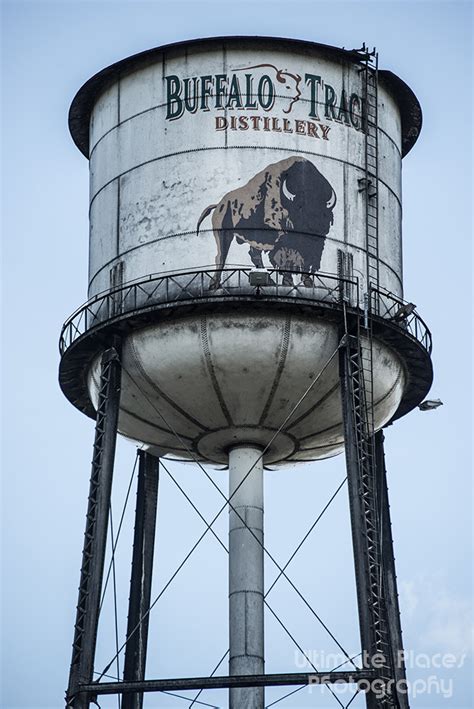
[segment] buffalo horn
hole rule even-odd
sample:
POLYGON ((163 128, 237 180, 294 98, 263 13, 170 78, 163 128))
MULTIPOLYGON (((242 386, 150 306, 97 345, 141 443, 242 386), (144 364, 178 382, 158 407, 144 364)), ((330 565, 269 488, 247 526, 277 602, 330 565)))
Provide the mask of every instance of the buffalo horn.
POLYGON ((327 209, 329 210, 333 209, 336 203, 336 195, 334 190, 332 190, 332 194, 330 199, 327 203, 327 209))
POLYGON ((286 178, 283 182, 282 186, 282 190, 283 194, 288 200, 293 201, 296 195, 291 193, 288 189, 286 185, 286 178))

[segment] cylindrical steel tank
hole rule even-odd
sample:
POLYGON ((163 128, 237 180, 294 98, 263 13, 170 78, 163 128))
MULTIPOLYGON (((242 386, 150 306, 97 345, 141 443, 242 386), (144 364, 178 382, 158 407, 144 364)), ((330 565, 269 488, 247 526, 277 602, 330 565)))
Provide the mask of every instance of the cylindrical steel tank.
POLYGON ((312 43, 268 38, 220 38, 169 45, 126 59, 94 76, 79 92, 71 106, 70 125, 74 141, 90 161, 90 234, 89 303, 67 323, 63 336, 62 386, 75 404, 91 415, 97 399, 100 357, 111 333, 122 335, 123 382, 119 428, 122 433, 162 453, 226 464, 229 449, 241 442, 265 449, 265 464, 321 459, 342 451, 343 439, 337 356, 343 308, 364 311, 370 282, 377 287, 382 303, 373 338, 373 398, 376 429, 418 404, 432 380, 427 343, 395 317, 403 305, 401 241, 401 160, 416 140, 421 124, 420 106, 410 89, 389 71, 378 72, 376 164, 371 166, 366 121, 372 111, 360 54, 312 43), (368 232, 372 227, 367 209, 367 191, 377 194, 377 249, 368 264, 368 232), (295 415, 289 414, 313 383, 295 415))

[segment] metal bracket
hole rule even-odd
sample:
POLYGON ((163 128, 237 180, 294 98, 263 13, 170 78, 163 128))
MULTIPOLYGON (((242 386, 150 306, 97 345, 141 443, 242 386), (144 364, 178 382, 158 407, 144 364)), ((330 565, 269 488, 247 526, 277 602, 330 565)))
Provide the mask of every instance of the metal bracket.
POLYGON ((358 192, 360 193, 366 191, 369 198, 374 198, 377 194, 377 189, 375 185, 371 179, 363 177, 358 179, 358 186, 359 184, 358 192))

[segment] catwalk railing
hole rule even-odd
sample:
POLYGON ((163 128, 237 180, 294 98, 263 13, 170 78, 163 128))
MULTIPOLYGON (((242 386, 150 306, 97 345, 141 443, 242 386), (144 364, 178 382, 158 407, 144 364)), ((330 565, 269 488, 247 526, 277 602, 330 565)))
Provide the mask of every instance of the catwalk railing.
POLYGON ((342 278, 336 274, 292 272, 268 268, 269 280, 268 285, 251 285, 250 274, 255 269, 239 267, 220 270, 211 269, 159 275, 153 274, 145 278, 127 283, 118 288, 108 290, 93 297, 72 314, 62 328, 59 345, 61 356, 81 336, 116 319, 150 309, 176 306, 188 302, 264 299, 268 301, 279 301, 320 304, 324 306, 337 308, 342 302, 357 311, 363 302, 368 315, 376 312, 378 317, 396 324, 399 328, 416 339, 431 354, 431 335, 429 329, 411 305, 389 292, 379 288, 372 288, 367 298, 361 298, 358 278, 342 278))

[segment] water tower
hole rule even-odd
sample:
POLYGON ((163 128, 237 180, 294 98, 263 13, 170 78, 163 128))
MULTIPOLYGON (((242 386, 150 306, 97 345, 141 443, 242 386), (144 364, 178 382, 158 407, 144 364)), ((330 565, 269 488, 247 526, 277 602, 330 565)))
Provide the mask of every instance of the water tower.
POLYGON ((124 708, 142 707, 143 693, 177 688, 229 687, 231 708, 264 707, 264 686, 338 681, 377 682, 382 691, 366 693, 368 707, 407 707, 403 663, 396 659, 402 646, 385 475, 382 428, 418 406, 432 385, 431 334, 403 292, 401 234, 401 161, 416 141, 421 125, 421 109, 409 86, 389 71, 378 69, 376 53, 284 39, 233 37, 191 41, 152 49, 119 62, 98 73, 82 87, 72 103, 69 121, 74 142, 90 162, 90 248, 88 301, 67 320, 61 335, 60 384, 67 398, 97 424, 67 705, 82 709, 101 694, 122 694, 124 708), (264 674, 263 481, 265 467, 322 459, 344 451, 346 456, 363 665, 348 672, 264 674), (229 467, 229 674, 223 677, 144 680, 159 458, 164 457, 229 467), (124 678, 119 682, 93 682, 93 666, 117 432, 139 443, 141 451, 124 678))

